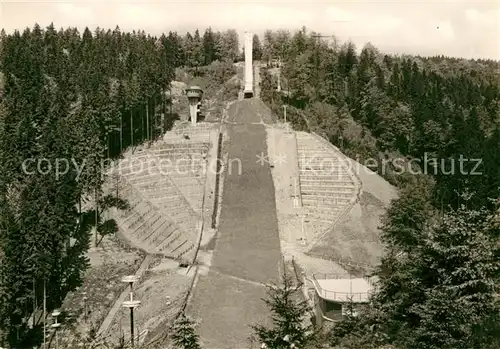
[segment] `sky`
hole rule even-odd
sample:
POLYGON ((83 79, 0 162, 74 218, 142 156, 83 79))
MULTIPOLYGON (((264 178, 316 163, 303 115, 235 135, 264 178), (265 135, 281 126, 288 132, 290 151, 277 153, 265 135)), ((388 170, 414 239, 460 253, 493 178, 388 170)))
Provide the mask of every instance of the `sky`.
POLYGON ((212 1, 205 0, 191 1, 171 1, 167 0, 147 1, 24 1, 0 0, 0 26, 8 32, 38 23, 43 27, 53 22, 56 28, 72 26, 80 29, 97 27, 114 29, 117 25, 123 30, 142 29, 153 35, 174 30, 181 34, 199 28, 201 33, 209 26, 214 30, 236 29, 241 36, 246 30, 262 36, 265 29, 288 29, 293 32, 304 26, 323 35, 335 35, 339 42, 353 41, 360 50, 368 41, 385 53, 454 56, 468 58, 487 58, 500 60, 500 0, 480 1, 452 1, 448 0, 426 1, 383 1, 379 0, 325 1, 212 1))

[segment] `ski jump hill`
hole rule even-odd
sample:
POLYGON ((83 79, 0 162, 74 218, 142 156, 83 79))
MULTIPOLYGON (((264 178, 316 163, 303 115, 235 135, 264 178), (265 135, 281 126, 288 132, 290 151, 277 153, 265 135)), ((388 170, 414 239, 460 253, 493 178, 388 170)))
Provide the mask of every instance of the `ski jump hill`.
MULTIPOLYGON (((245 85, 246 99, 232 102, 218 124, 206 122, 174 128, 165 134, 162 140, 125 154, 119 174, 109 184, 109 190, 116 190, 131 204, 128 210, 114 210, 111 215, 117 222, 120 236, 131 245, 152 254, 156 254, 200 265, 186 309, 187 313, 200 321, 198 330, 204 348, 250 348, 251 324, 270 322, 269 311, 262 299, 266 294, 265 284, 278 283, 283 260, 294 256, 307 275, 320 271, 328 272, 335 268, 343 270, 344 262, 374 264, 382 252, 377 229, 382 214, 391 200, 396 197, 396 190, 377 175, 345 156, 329 142, 315 134, 292 131, 278 124, 262 101, 245 85), (222 173, 213 170, 218 160, 222 165, 222 173), (218 220, 214 227, 208 223, 215 214, 218 220)), ((259 81, 259 66, 250 63, 252 78, 256 85, 259 81)))

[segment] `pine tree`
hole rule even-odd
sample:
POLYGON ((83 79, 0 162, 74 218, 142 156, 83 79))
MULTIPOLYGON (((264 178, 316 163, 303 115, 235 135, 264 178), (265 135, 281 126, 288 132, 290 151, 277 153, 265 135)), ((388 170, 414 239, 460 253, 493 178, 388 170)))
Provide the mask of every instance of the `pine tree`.
POLYGON ((193 67, 195 65, 196 57, 196 52, 192 35, 188 32, 184 38, 183 37, 182 49, 183 47, 184 59, 184 64, 189 67, 193 67))
POLYGON ((213 33, 211 28, 210 27, 206 29, 206 30, 203 37, 203 49, 204 65, 208 65, 212 62, 218 58, 218 54, 215 41, 214 38, 214 33, 213 33))
MULTIPOLYGON (((439 220, 429 219, 429 224, 418 227, 421 237, 406 253, 390 253, 384 259, 383 268, 380 272, 379 290, 372 300, 372 304, 354 321, 350 318, 333 329, 332 338, 335 344, 350 345, 354 347, 377 347, 384 344, 393 344, 397 348, 412 349, 423 348, 430 349, 481 348, 490 349, 497 348, 500 343, 500 303, 497 297, 500 271, 500 253, 497 241, 500 231, 497 214, 483 209, 469 210, 463 207, 446 213, 439 220)), ((406 224, 413 224, 409 220, 406 224)))
POLYGON ((193 63, 195 67, 199 67, 203 65, 205 61, 204 52, 203 42, 198 29, 196 29, 193 38, 193 63))
POLYGON ((272 59, 276 58, 276 54, 274 46, 275 38, 275 37, 274 33, 270 30, 266 30, 264 33, 263 52, 263 61, 264 59, 268 65, 272 59))
POLYGON ((425 176, 420 176, 415 183, 403 189, 398 199, 394 200, 387 211, 382 229, 382 240, 389 246, 394 249, 396 253, 403 252, 411 252, 414 246, 418 245, 423 238, 422 232, 433 213, 434 209, 432 206, 432 184, 425 176))
POLYGON ((257 34, 255 34, 253 35, 252 46, 252 55, 254 60, 259 60, 261 59, 263 54, 262 51, 262 47, 260 41, 260 40, 257 34))
POLYGON ((270 349, 288 349, 292 343, 298 348, 303 348, 314 341, 316 334, 310 325, 305 325, 305 318, 308 316, 309 306, 306 300, 301 300, 300 290, 302 285, 294 285, 293 279, 284 272, 283 277, 282 285, 268 285, 268 296, 264 301, 268 307, 272 314, 273 327, 270 328, 261 324, 257 324, 252 326, 256 336, 260 342, 265 344, 270 349))
POLYGON ((500 342, 500 335, 491 336, 500 326, 500 322, 486 324, 485 320, 498 319, 500 304, 497 296, 500 267, 500 260, 497 243, 493 236, 492 216, 486 210, 467 210, 464 206, 455 211, 445 214, 441 223, 433 229, 420 248, 420 266, 415 275, 423 280, 423 299, 407 310, 420 319, 410 337, 399 339, 410 348, 496 348, 500 342))

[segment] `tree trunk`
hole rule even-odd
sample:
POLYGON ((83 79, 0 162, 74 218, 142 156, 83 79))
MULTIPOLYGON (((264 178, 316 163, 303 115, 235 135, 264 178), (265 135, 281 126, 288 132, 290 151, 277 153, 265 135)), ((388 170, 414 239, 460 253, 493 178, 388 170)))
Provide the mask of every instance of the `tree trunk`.
POLYGON ((35 328, 36 324, 36 306, 37 308, 36 299, 36 281, 34 276, 33 279, 33 328, 35 328))
POLYGON ((46 307, 46 281, 44 277, 43 288, 43 344, 44 342, 43 347, 44 349, 47 347, 46 344, 46 307))
POLYGON ((162 130, 162 134, 166 133, 165 132, 166 113, 165 93, 165 89, 166 88, 162 87, 162 105, 163 117, 162 130))
POLYGON ((97 247, 98 241, 97 233, 98 223, 98 201, 97 190, 97 186, 94 191, 95 207, 95 232, 94 236, 95 240, 95 247, 97 247))
POLYGON ((135 145, 134 144, 134 136, 133 119, 133 113, 132 109, 133 109, 132 107, 130 111, 131 131, 131 146, 135 145))
POLYGON ((106 133, 107 145, 107 159, 111 158, 110 157, 110 143, 111 133, 109 133, 109 130, 107 134, 106 133))
POLYGON ((146 134, 148 142, 150 140, 150 136, 149 119, 149 100, 147 97, 146 102, 146 134))
POLYGON ((156 106, 156 95, 153 99, 153 103, 152 107, 153 117, 152 136, 152 138, 154 141, 156 136, 157 130, 157 123, 156 106))
POLYGON ((142 142, 144 138, 143 139, 144 123, 144 112, 142 106, 142 104, 139 109, 140 117, 140 138, 139 142, 142 142))
POLYGON ((123 135, 123 115, 124 114, 120 113, 120 154, 122 153, 123 145, 123 139, 122 141, 123 135))

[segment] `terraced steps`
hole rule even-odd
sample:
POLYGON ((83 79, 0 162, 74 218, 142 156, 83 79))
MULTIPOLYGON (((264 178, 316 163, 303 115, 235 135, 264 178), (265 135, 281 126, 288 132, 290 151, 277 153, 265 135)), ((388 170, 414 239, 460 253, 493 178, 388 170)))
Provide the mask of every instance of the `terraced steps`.
POLYGON ((195 249, 195 243, 198 237, 205 183, 208 153, 211 147, 210 132, 218 125, 212 124, 189 126, 167 132, 163 141, 156 142, 149 146, 142 146, 126 154, 126 158, 114 165, 114 172, 119 174, 118 184, 116 184, 115 173, 107 185, 110 191, 116 191, 116 185, 120 196, 127 200, 131 206, 127 211, 116 210, 112 213, 125 237, 134 245, 151 253, 159 253, 178 258, 190 255, 195 249))
POLYGON ((205 177, 208 169, 207 156, 210 146, 210 142, 205 142, 195 141, 197 142, 183 143, 182 148, 176 144, 166 143, 162 144, 158 147, 151 149, 152 155, 158 162, 162 164, 162 168, 176 185, 179 190, 183 194, 193 210, 199 215, 201 215, 201 205, 204 192, 205 177))
POLYGON ((302 191, 305 193, 328 193, 332 194, 339 193, 347 193, 351 194, 352 192, 352 187, 346 186, 340 186, 342 185, 336 186, 328 185, 328 183, 323 185, 315 184, 317 185, 308 185, 307 183, 302 185, 302 191))
POLYGON ((320 206, 323 204, 334 207, 337 206, 341 206, 350 202, 350 198, 340 198, 336 196, 330 196, 330 197, 314 195, 303 195, 302 202, 305 207, 306 205, 313 206, 320 206))
POLYGON ((306 177, 310 176, 318 179, 327 178, 333 178, 339 180, 343 180, 347 181, 351 180, 351 176, 341 172, 344 170, 316 170, 304 169, 300 169, 298 174, 306 177))
POLYGON ((304 132, 296 132, 300 188, 300 193, 303 207, 306 213, 307 219, 304 223, 308 231, 308 235, 318 236, 331 227, 350 206, 357 196, 357 187, 347 163, 342 154, 337 152, 326 144, 327 140, 321 140, 317 136, 304 132))
POLYGON ((147 200, 131 185, 122 181, 119 190, 120 196, 128 200, 130 208, 124 211, 118 210, 112 215, 128 240, 134 245, 143 249, 149 253, 160 253, 175 258, 182 258, 189 254, 194 248, 194 241, 189 234, 184 231, 180 226, 173 221, 169 220, 153 205, 147 200))
POLYGON ((301 192, 302 197, 305 198, 313 196, 319 199, 320 198, 351 198, 352 196, 352 190, 351 192, 343 191, 341 192, 333 190, 326 191, 324 190, 320 192, 316 191, 308 190, 304 190, 304 188, 301 192))
POLYGON ((154 205, 162 210, 166 217, 172 221, 180 225, 186 233, 193 237, 197 236, 197 230, 200 217, 198 213, 194 211, 184 194, 176 185, 170 175, 170 171, 156 158, 151 155, 149 149, 135 154, 119 164, 118 168, 123 178, 141 193, 148 200, 154 205))

